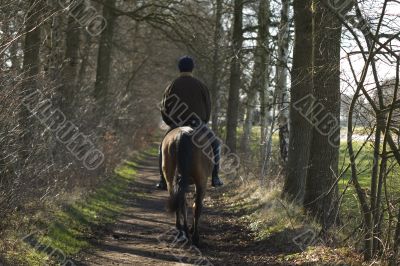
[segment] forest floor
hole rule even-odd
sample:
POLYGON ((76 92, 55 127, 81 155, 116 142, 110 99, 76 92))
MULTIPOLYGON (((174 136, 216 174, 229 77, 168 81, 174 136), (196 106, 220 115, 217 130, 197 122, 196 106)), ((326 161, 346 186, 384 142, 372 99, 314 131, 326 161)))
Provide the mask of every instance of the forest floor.
MULTIPOLYGON (((138 175, 130 184, 125 195, 125 209, 114 224, 107 226, 104 230, 91 240, 91 248, 80 253, 75 261, 75 265, 181 265, 244 265, 349 265, 340 263, 329 263, 329 256, 324 263, 313 254, 296 256, 303 253, 293 239, 304 231, 304 227, 293 229, 285 228, 258 240, 250 226, 248 219, 243 219, 251 214, 255 210, 244 206, 251 206, 243 202, 237 202, 238 195, 244 191, 237 182, 225 180, 226 184, 221 188, 216 189, 209 186, 205 200, 205 205, 200 224, 200 243, 199 250, 188 245, 181 246, 175 242, 172 236, 175 220, 175 216, 167 213, 164 208, 168 195, 166 191, 155 190, 155 185, 159 177, 157 163, 157 157, 153 154, 145 154, 137 164, 132 164, 138 175)), ((325 253, 315 249, 313 253, 325 253)))

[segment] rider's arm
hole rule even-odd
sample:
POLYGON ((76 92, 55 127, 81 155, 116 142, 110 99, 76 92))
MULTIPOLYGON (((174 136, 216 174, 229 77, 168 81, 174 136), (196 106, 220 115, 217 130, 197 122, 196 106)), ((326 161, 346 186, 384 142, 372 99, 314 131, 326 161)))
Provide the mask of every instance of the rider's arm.
POLYGON ((211 110, 211 103, 209 89, 204 84, 204 99, 206 107, 206 121, 203 122, 209 123, 207 122, 210 120, 211 110))
POLYGON ((166 88, 161 104, 161 113, 163 121, 168 125, 171 126, 173 123, 168 114, 169 114, 168 106, 170 106, 169 102, 168 102, 170 98, 169 96, 170 96, 172 84, 171 84, 166 88))

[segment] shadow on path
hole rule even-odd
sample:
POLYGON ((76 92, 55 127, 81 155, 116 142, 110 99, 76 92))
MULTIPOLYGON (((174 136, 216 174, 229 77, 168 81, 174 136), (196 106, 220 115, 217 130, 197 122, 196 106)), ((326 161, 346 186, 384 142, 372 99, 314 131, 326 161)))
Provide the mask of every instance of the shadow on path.
MULTIPOLYGON (((160 237, 173 228, 176 218, 165 211, 165 204, 168 195, 166 191, 155 190, 155 185, 159 178, 157 157, 153 155, 144 153, 141 160, 129 165, 139 172, 136 179, 129 186, 125 202, 126 210, 116 223, 106 230, 105 234, 92 242, 93 248, 82 253, 76 265, 179 265, 181 261, 191 262, 184 265, 193 265, 202 256, 215 265, 280 265, 274 261, 274 238, 261 242, 254 241, 248 228, 239 222, 238 215, 225 210, 220 197, 224 191, 229 190, 229 184, 220 190, 209 187, 205 202, 204 212, 200 224, 200 232, 201 236, 200 251, 184 248, 179 248, 160 237)), ((288 249, 288 253, 296 251, 288 249)))

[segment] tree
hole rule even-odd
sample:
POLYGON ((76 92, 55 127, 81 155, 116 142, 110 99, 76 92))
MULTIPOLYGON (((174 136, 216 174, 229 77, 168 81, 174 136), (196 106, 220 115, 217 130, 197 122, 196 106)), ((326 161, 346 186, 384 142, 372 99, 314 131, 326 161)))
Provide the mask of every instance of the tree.
POLYGON ((72 104, 77 84, 77 80, 79 61, 80 35, 80 27, 77 21, 71 15, 68 20, 67 28, 66 33, 66 46, 65 57, 66 63, 65 68, 63 72, 63 82, 61 90, 62 94, 61 107, 63 111, 71 115, 74 115, 69 108, 72 104))
POLYGON ((277 100, 279 112, 278 117, 279 135, 279 139, 281 159, 283 163, 286 163, 288 155, 289 129, 288 122, 289 122, 288 113, 288 90, 287 86, 288 70, 289 45, 290 37, 290 30, 289 13, 290 5, 289 0, 282 0, 281 14, 281 18, 279 27, 278 40, 277 55, 276 78, 276 90, 277 100))
POLYGON ((241 56, 243 40, 243 0, 235 0, 234 3, 233 29, 232 46, 231 62, 230 77, 230 83, 228 103, 227 113, 226 134, 226 143, 233 153, 236 151, 237 130, 238 120, 239 92, 241 84, 241 56))
POLYGON ((115 7, 115 0, 106 0, 103 9, 103 16, 107 22, 107 26, 101 34, 99 46, 97 65, 96 80, 95 85, 94 96, 96 100, 98 111, 98 115, 101 117, 106 107, 107 103, 108 89, 110 78, 110 73, 112 61, 112 53, 114 28, 115 24, 116 17, 113 11, 115 7))
POLYGON ((213 42, 214 48, 212 61, 213 67, 211 90, 211 97, 213 102, 212 109, 212 128, 214 132, 218 135, 218 120, 220 105, 221 105, 219 97, 220 95, 219 80, 221 76, 220 74, 220 70, 222 66, 220 52, 220 45, 223 29, 222 22, 223 0, 216 0, 216 5, 215 25, 213 42))
POLYGON ((291 76, 291 82, 290 121, 289 151, 288 155, 287 172, 283 190, 285 195, 291 200, 301 203, 304 195, 305 179, 307 174, 309 151, 311 132, 311 126, 303 115, 296 110, 296 103, 311 93, 312 93, 312 23, 311 0, 294 0, 294 11, 295 33, 293 61, 291 76))
POLYGON ((243 125, 243 135, 241 143, 242 149, 245 153, 249 151, 249 140, 250 140, 257 94, 259 92, 264 95, 265 91, 268 89, 269 79, 268 80, 269 74, 268 68, 270 59, 269 50, 269 42, 270 36, 269 31, 270 9, 270 4, 268 0, 264 1, 260 1, 258 13, 258 29, 257 42, 254 54, 254 64, 250 86, 248 90, 247 97, 246 115, 244 124, 243 125))
POLYGON ((25 29, 26 33, 24 49, 23 68, 27 78, 35 77, 39 74, 40 58, 39 56, 41 40, 41 32, 40 21, 42 9, 41 1, 35 0, 30 0, 29 3, 29 10, 28 8, 26 27, 25 29))
MULTIPOLYGON (((24 81, 21 85, 22 89, 21 95, 24 97, 29 95, 36 90, 35 80, 38 76, 40 71, 40 57, 41 33, 41 15, 43 11, 42 2, 35 0, 29 0, 29 8, 27 14, 27 20, 25 26, 26 36, 25 36, 23 64, 24 81)), ((32 120, 30 112, 25 106, 22 106, 21 113, 21 124, 24 130, 24 133, 22 137, 24 148, 21 154, 23 158, 26 158, 32 146, 33 133, 32 120)))
POLYGON ((321 223, 324 229, 327 229, 337 221, 338 209, 338 190, 337 181, 340 138, 340 57, 341 31, 341 23, 334 14, 318 1, 314 0, 313 5, 314 14, 313 17, 313 94, 315 98, 315 103, 312 107, 312 123, 315 125, 312 130, 312 139, 310 144, 309 163, 305 188, 304 207, 308 211, 321 223))

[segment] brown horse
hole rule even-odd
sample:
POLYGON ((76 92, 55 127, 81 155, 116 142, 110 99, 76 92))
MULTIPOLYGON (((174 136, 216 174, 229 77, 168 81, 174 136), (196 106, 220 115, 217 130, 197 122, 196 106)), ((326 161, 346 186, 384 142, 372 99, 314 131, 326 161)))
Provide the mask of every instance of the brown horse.
POLYGON ((194 129, 187 127, 179 127, 169 132, 163 140, 161 149, 162 153, 162 169, 170 195, 169 202, 169 210, 176 213, 176 227, 179 232, 180 238, 189 236, 187 220, 187 211, 186 194, 190 185, 195 184, 195 198, 193 208, 193 222, 191 230, 192 236, 191 240, 193 245, 198 245, 199 239, 199 233, 198 224, 203 205, 203 200, 205 195, 208 177, 211 176, 213 164, 212 159, 206 154, 213 154, 210 143, 207 138, 196 138, 197 134, 194 129))

